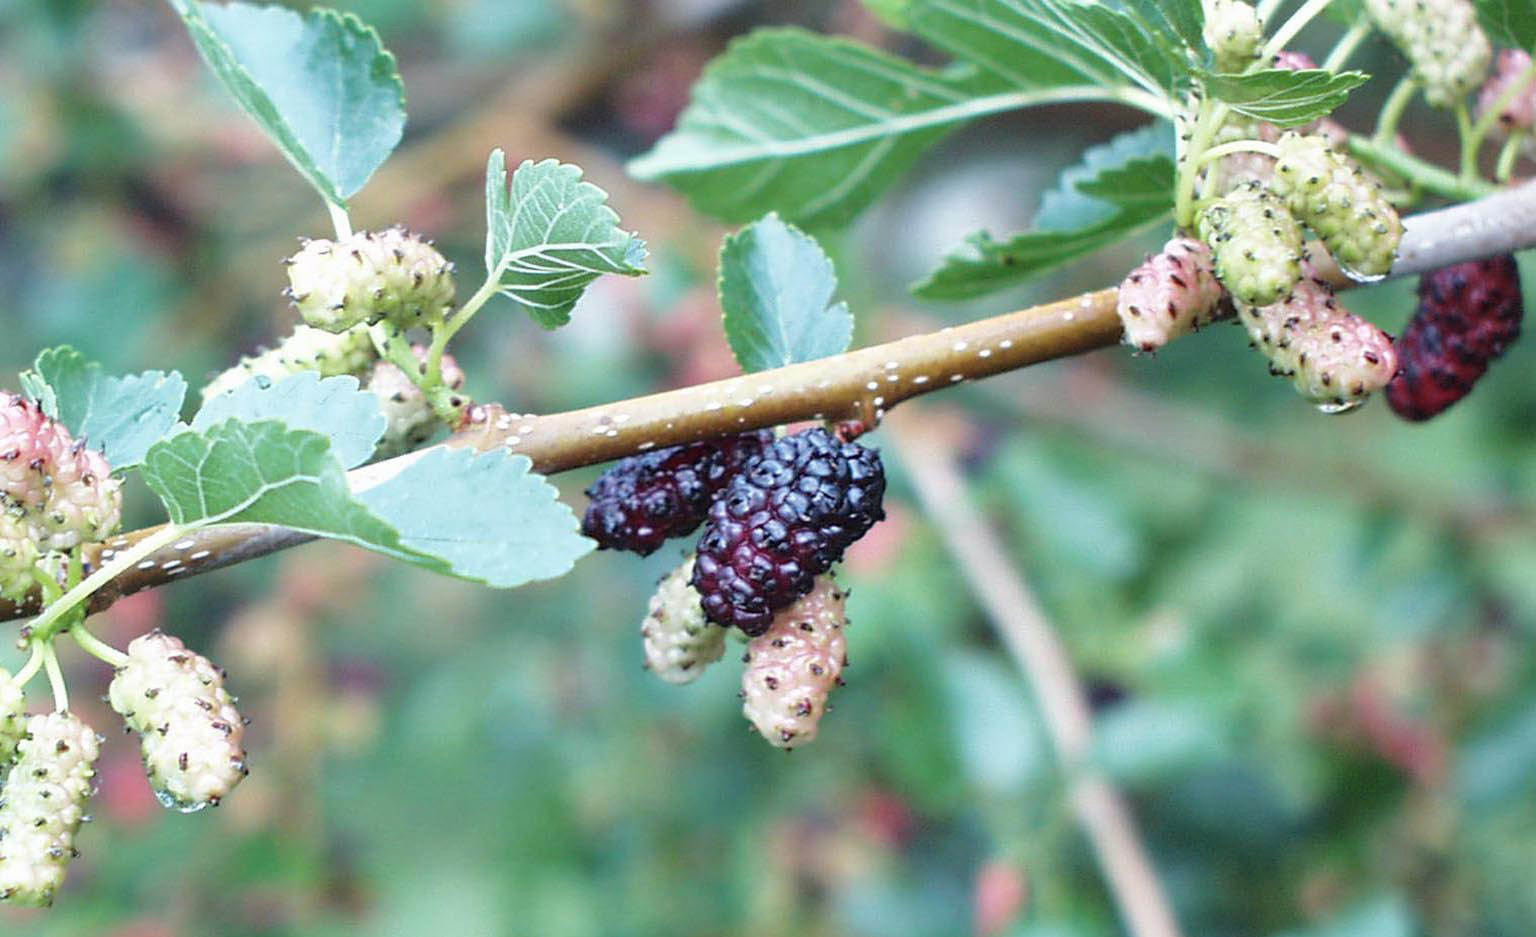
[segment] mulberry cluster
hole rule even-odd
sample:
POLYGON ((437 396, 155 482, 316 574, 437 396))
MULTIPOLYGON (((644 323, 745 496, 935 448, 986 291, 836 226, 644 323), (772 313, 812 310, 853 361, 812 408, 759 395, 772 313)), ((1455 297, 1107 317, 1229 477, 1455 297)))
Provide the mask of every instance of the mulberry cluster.
POLYGON ((25 734, 25 698, 20 684, 4 668, 0 668, 0 788, 3 788, 4 776, 16 753, 17 747, 25 734))
POLYGON ((385 320, 402 329, 441 321, 455 298, 453 267, 430 243, 399 226, 380 232, 360 232, 342 240, 304 240, 301 250, 287 261, 290 286, 285 292, 310 326, 332 332, 342 332, 361 324, 385 320))
POLYGON ((29 906, 50 906, 66 875, 68 864, 76 854, 74 839, 85 818, 84 808, 92 792, 99 742, 95 732, 68 712, 31 716, 4 787, 4 797, 0 804, 0 901, 29 906))
POLYGON ((66 550, 81 542, 101 540, 117 529, 121 520, 121 484, 102 455, 71 436, 67 429, 45 414, 38 404, 14 394, 0 394, 0 595, 17 599, 31 588, 25 581, 39 550, 66 550))
POLYGON ((1341 412, 1358 406, 1369 394, 1386 386, 1397 371, 1397 356, 1389 336, 1374 325, 1342 308, 1325 282, 1309 276, 1298 283, 1283 301, 1260 308, 1238 303, 1238 313, 1255 346, 1270 359, 1272 374, 1289 377, 1300 394, 1328 412, 1341 412))
POLYGON ((1283 200, 1293 216, 1307 224, 1318 235, 1341 268, 1362 278, 1379 278, 1390 271, 1404 229, 1397 213, 1382 193, 1380 185, 1321 136, 1305 136, 1292 132, 1284 134, 1277 143, 1280 152, 1270 189, 1283 200))
POLYGON ((1418 309, 1396 344, 1402 372, 1387 386, 1386 397, 1395 413, 1407 420, 1422 421, 1437 415, 1468 394, 1489 367, 1519 336, 1523 314, 1523 297, 1518 269, 1513 256, 1506 254, 1487 259, 1445 267, 1420 278, 1418 309))
MULTIPOLYGON (((385 458, 411 451, 423 445, 443 425, 421 388, 397 366, 387 361, 377 361, 365 385, 379 400, 387 425, 376 451, 378 457, 385 458)), ((463 388, 465 375, 451 355, 444 355, 441 360, 441 375, 444 386, 452 390, 463 388)), ((426 349, 418 344, 412 349, 419 361, 425 361, 426 349)))
POLYGON ((1502 50, 1495 60, 1494 69, 1479 93, 1479 113, 1483 116, 1498 106, 1497 126, 1508 132, 1529 131, 1536 125, 1536 77, 1526 77, 1533 60, 1526 50, 1502 50), (1501 104, 1501 100, 1507 93, 1511 96, 1501 104), (1521 87, 1512 91, 1518 82, 1521 87))
POLYGON ((842 443, 822 428, 816 428, 774 441, 733 476, 712 503, 699 544, 692 582, 702 597, 706 617, 719 624, 738 627, 751 637, 768 629, 774 614, 810 590, 815 578, 841 559, 845 550, 883 517, 884 469, 877 452, 855 443, 842 443))
POLYGON ((743 713, 770 744, 788 749, 814 740, 831 691, 841 683, 841 671, 847 666, 845 593, 840 590, 831 575, 818 577, 811 591, 775 616, 769 628, 748 643, 742 680, 743 713))
POLYGON ((713 497, 746 463, 774 441, 772 432, 766 430, 663 449, 623 459, 607 471, 585 491, 590 500, 581 529, 604 549, 627 550, 645 556, 657 550, 665 540, 689 534, 704 521, 713 497))
POLYGON ((1207 5, 1203 30, 1204 41, 1213 54, 1218 72, 1241 72, 1257 60, 1264 40, 1262 23, 1255 8, 1242 0, 1215 0, 1207 5))
POLYGON ((1253 182, 1239 187, 1206 205, 1198 220, 1200 237, 1212 247, 1217 277, 1238 301, 1252 305, 1265 306, 1282 300, 1301 276, 1302 230, 1283 201, 1258 182, 1253 182))
POLYGON ((1426 100, 1436 107, 1449 108, 1463 101, 1467 95, 1481 84, 1492 55, 1491 45, 1478 22, 1476 9, 1471 0, 1363 0, 1365 9, 1378 28, 1388 35, 1409 60, 1413 76, 1423 87, 1426 100))
POLYGON ((1127 276, 1118 289, 1117 311, 1124 329, 1126 343, 1142 351, 1153 352, 1173 339, 1199 328, 1214 317, 1223 294, 1221 285, 1216 278, 1211 250, 1205 243, 1188 237, 1175 237, 1167 242, 1161 252, 1150 257, 1127 276))
POLYGON ((207 399, 240 386, 255 377, 275 381, 290 375, 306 371, 314 371, 325 377, 344 375, 363 376, 376 358, 376 351, 365 327, 357 327, 337 334, 304 325, 300 325, 275 347, 241 359, 237 364, 218 375, 203 388, 202 396, 207 399))
POLYGON ((224 684, 224 674, 207 659, 188 650, 179 639, 156 631, 134 640, 127 649, 129 661, 118 670, 108 690, 109 703, 142 738, 142 751, 147 773, 158 798, 166 806, 189 813, 219 804, 248 773, 242 742, 245 724, 224 684))
POLYGON ((706 619, 699 594, 692 588, 691 581, 695 560, 692 556, 663 578, 649 602, 648 613, 641 626, 646 668, 668 683, 683 684, 695 680, 708 665, 720 659, 724 654, 726 629, 706 619))

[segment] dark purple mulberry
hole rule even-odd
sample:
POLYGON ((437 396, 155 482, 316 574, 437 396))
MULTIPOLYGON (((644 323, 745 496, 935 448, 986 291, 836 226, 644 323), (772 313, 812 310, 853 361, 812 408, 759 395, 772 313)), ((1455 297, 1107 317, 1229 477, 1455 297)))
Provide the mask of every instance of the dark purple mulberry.
POLYGON ((883 465, 876 451, 857 444, 840 442, 823 429, 817 428, 775 441, 747 463, 713 501, 698 548, 692 583, 701 595, 706 616, 717 623, 741 628, 750 637, 765 632, 777 611, 809 592, 816 578, 841 559, 845 550, 885 516, 882 507, 885 482, 883 465))
POLYGON ((1415 315, 1397 341, 1400 372, 1385 390, 1391 409, 1406 420, 1421 421, 1433 417, 1466 396, 1488 368, 1519 335, 1523 313, 1523 299, 1517 263, 1509 254, 1448 266, 1422 276, 1419 286, 1419 301, 1415 315))
POLYGON ((583 520, 583 533, 597 541, 601 549, 627 550, 645 556, 655 551, 665 540, 691 533, 705 519, 712 496, 721 489, 749 458, 773 441, 771 430, 761 430, 724 438, 668 448, 623 459, 607 471, 585 491, 591 500, 583 520))

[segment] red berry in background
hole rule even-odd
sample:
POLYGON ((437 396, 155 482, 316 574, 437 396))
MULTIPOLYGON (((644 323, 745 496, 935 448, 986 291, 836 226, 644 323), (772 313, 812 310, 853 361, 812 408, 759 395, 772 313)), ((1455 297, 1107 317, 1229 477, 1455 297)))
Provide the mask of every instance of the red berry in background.
POLYGON ((1398 416, 1411 421, 1423 421, 1435 416, 1466 396, 1488 368, 1519 336, 1524 307, 1518 268, 1514 256, 1508 254, 1450 266, 1423 275, 1419 287, 1419 301, 1416 313, 1397 341, 1400 371, 1386 389, 1387 400, 1398 416))
POLYGON ((583 520, 583 534, 597 541, 601 549, 627 550, 643 556, 652 553, 668 539, 689 534, 705 519, 713 495, 728 483, 748 459, 774 440, 771 430, 761 430, 720 439, 663 449, 619 461, 585 491, 591 500, 583 520))

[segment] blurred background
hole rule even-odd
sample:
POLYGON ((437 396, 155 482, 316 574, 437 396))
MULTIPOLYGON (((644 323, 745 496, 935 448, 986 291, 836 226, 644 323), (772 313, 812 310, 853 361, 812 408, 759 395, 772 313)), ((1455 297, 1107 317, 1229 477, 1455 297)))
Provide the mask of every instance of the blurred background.
MULTIPOLYGON (((903 458, 917 451, 963 482, 999 540, 1005 572, 1039 601, 1079 670, 1096 718, 1091 760, 1122 792, 1189 936, 1383 937, 1536 934, 1536 654, 1536 340, 1515 348, 1466 402, 1426 427, 1399 423, 1379 402, 1344 417, 1319 416, 1247 351, 1237 328, 1214 328, 1151 359, 1108 351, 955 390, 905 407, 904 432, 876 432, 893 478, 889 517, 849 557, 851 671, 817 742, 786 756, 749 732, 739 710, 734 653, 690 687, 668 687, 641 670, 637 627, 653 584, 681 555, 592 555, 561 581, 500 593, 422 574, 340 545, 315 545, 129 599, 105 614, 96 631, 120 645, 153 626, 173 631, 226 667, 252 725, 252 777, 220 810, 190 818, 161 811, 142 776, 134 738, 110 734, 99 796, 66 892, 50 913, 0 910, 0 934, 24 936, 344 935, 1095 937, 1122 932, 1042 723, 1038 698, 970 591, 903 458)), ((652 277, 598 280, 566 330, 545 334, 506 303, 481 316, 456 344, 475 396, 532 413, 582 406, 733 374, 712 291, 720 230, 666 191, 628 181, 621 166, 671 126, 700 67, 734 35, 762 23, 798 23, 932 59, 847 0, 369 0, 337 3, 377 26, 402 63, 411 112, 405 142, 354 204, 359 227, 402 222, 431 234, 474 284, 483 233, 481 174, 487 151, 579 162, 653 248, 652 277)), ((7 388, 39 348, 69 342, 115 370, 180 369, 195 385, 290 327, 281 258, 329 228, 319 201, 212 82, 168 6, 137 0, 0 0, 0 368, 7 388)), ((1113 108, 1071 108, 995 120, 951 138, 849 232, 823 235, 868 343, 1111 284, 1161 237, 1123 245, 1014 292, 958 307, 914 303, 904 289, 971 229, 1015 230, 1078 152, 1141 120, 1113 108)), ((1413 310, 1411 282, 1352 293, 1350 305, 1395 331, 1413 310)), ((71 684, 93 724, 106 728, 105 669, 71 652, 71 684)), ((1452 145, 1434 118, 1414 113, 1405 128, 1422 154, 1452 145)), ((1392 78, 1365 87, 1342 117, 1364 127, 1392 78)), ((577 511, 596 468, 555 478, 577 511)), ((131 488, 129 527, 157 521, 152 497, 131 488)), ((1384 46, 1368 44, 1359 64, 1396 74, 1384 46)))

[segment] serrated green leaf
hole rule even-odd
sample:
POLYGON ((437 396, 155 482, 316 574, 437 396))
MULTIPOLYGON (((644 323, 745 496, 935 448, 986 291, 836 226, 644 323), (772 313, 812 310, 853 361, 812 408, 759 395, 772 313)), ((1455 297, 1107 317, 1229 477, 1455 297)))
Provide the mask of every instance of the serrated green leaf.
POLYGON ((646 274, 644 241, 621 229, 618 215, 607 204, 607 194, 599 187, 583 180, 581 168, 553 160, 522 162, 508 184, 504 153, 498 149, 489 158, 486 176, 487 233, 485 266, 504 294, 520 304, 543 328, 555 328, 568 322, 572 308, 592 279, 605 273, 633 276, 646 274))
POLYGON ((1175 175, 1168 126, 1157 124, 1121 135, 1106 144, 1087 150, 1081 163, 1063 173, 1056 189, 1043 195, 1034 228, 999 241, 983 230, 971 235, 944 259, 939 268, 911 288, 916 295, 929 299, 970 299, 1008 287, 1164 221, 1171 209, 1175 175))
MULTIPOLYGON (((1076 100, 1119 100, 1159 112, 1166 103, 1098 69, 1065 68, 1040 51, 1032 53, 1045 70, 1039 76, 1014 69, 986 71, 971 67, 934 71, 848 40, 779 28, 759 30, 736 41, 705 70, 676 129, 628 167, 635 176, 675 185, 700 210, 732 222, 745 222, 776 210, 788 221, 808 227, 843 224, 868 205, 928 147, 951 131, 979 117, 1035 105, 1076 100)), ((904 8, 914 21, 933 4, 915 0, 904 8)), ((1025 38, 1048 47, 1054 40, 1033 36, 1025 38)), ((1018 43, 1004 55, 1017 55, 1027 43, 1018 43)))
POLYGON ((302 14, 280 7, 240 3, 206 4, 188 0, 174 0, 198 49, 218 79, 245 111, 266 131, 293 165, 327 200, 341 206, 360 189, 400 141, 405 121, 404 91, 393 56, 384 48, 378 34, 355 16, 321 8, 302 14))
POLYGON ((853 319, 845 302, 831 303, 838 283, 833 264, 814 239, 783 221, 775 214, 771 214, 725 239, 720 256, 719 293, 727 339, 741 368, 749 373, 830 356, 846 350, 852 338, 853 319))
POLYGON ((322 378, 316 372, 301 372, 275 382, 259 376, 237 387, 208 399, 191 422, 192 429, 202 433, 221 421, 233 418, 246 422, 277 419, 290 428, 316 431, 329 439, 332 451, 345 469, 368 461, 387 425, 376 395, 359 389, 359 380, 350 376, 322 378))
POLYGON ((1527 51, 1536 51, 1536 5, 1529 0, 1475 0, 1483 24, 1496 42, 1527 51))
POLYGON ((1204 16, 1200 0, 1125 0, 1125 6, 1139 14, 1144 20, 1166 35, 1176 38, 1191 50, 1200 49, 1204 44, 1203 34, 1204 16))
POLYGON ((74 435, 102 452, 116 473, 139 464, 148 448, 176 427, 187 384, 179 373, 155 371, 120 377, 104 374, 101 366, 72 347, 62 346, 42 351, 35 360, 32 370, 21 375, 22 388, 51 416, 59 420, 74 435))
POLYGON ((1321 69, 1288 70, 1284 69, 1267 69, 1239 75, 1200 73, 1206 92, 1239 113, 1284 127, 1298 126, 1329 114, 1346 100, 1350 91, 1368 80, 1369 75, 1356 71, 1334 73, 1321 69))
POLYGON ((455 575, 503 589, 561 575, 596 545, 580 535, 578 520, 543 476, 531 471, 530 459, 501 450, 478 454, 465 450, 440 447, 431 449, 392 479, 359 493, 359 500, 400 530, 403 543, 409 548, 441 559, 455 575))
POLYGON ((324 435, 309 430, 291 429, 275 419, 246 423, 232 418, 200 432, 189 429, 159 442, 147 451, 141 471, 147 484, 162 500, 173 523, 190 528, 226 523, 271 524, 348 542, 440 572, 448 571, 443 561, 411 551, 402 544, 399 532, 352 497, 345 472, 324 435))

